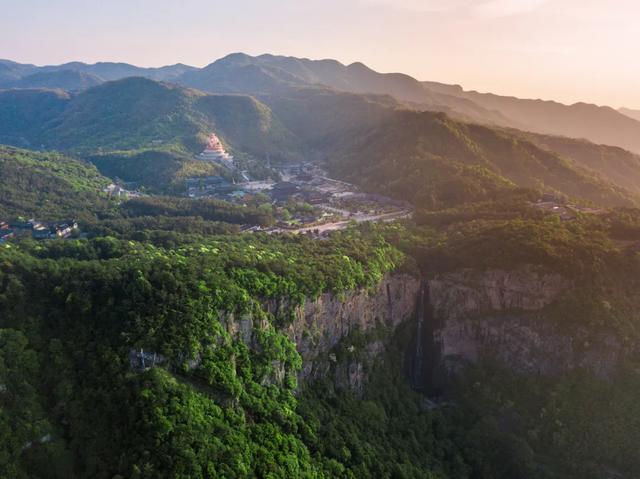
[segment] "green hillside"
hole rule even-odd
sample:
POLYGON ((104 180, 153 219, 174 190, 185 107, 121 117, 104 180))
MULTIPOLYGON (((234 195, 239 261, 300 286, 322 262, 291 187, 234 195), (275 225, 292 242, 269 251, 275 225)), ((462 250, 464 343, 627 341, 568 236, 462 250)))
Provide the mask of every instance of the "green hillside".
POLYGON ((129 78, 118 81, 109 82, 75 95, 45 90, 0 91, 0 138, 8 144, 69 152, 94 160, 104 174, 138 182, 156 189, 171 189, 186 176, 215 173, 215 166, 195 160, 212 131, 216 132, 229 150, 241 160, 262 159, 268 156, 275 161, 299 157, 297 141, 274 116, 268 107, 251 97, 239 95, 211 95, 142 78, 129 78))
POLYGON ((100 175, 94 166, 59 154, 51 153, 41 153, 0 146, 0 218, 6 219, 21 216, 45 219, 59 219, 69 217, 81 219, 92 218, 95 212, 106 205, 102 189, 108 184, 108 180, 100 175))
POLYGON ((511 192, 516 186, 544 191, 553 191, 572 197, 586 199, 602 205, 633 205, 638 200, 632 193, 580 168, 575 164, 514 135, 482 126, 457 122, 440 113, 401 111, 384 123, 343 142, 343 148, 331 156, 330 163, 337 173, 374 191, 379 191, 408 200, 419 206, 434 209, 453 206, 459 203, 493 198, 511 192))
POLYGON ((391 97, 337 92, 323 87, 292 88, 259 96, 260 100, 244 95, 212 95, 143 78, 133 77, 100 85, 75 95, 46 90, 0 91, 0 138, 11 144, 72 152, 95 163, 103 174, 136 182, 155 191, 180 192, 185 177, 218 173, 217 166, 196 159, 211 131, 215 131, 229 150, 242 162, 287 161, 305 158, 329 157, 336 173, 370 189, 407 199, 430 208, 438 208, 500 195, 518 187, 557 192, 570 197, 585 199, 605 206, 634 204, 639 190, 633 186, 638 174, 634 158, 623 158, 616 153, 616 162, 608 162, 601 147, 585 143, 570 154, 559 140, 522 139, 523 132, 497 130, 452 119, 440 113, 400 111, 401 105, 391 97))
POLYGON ((640 193, 640 156, 619 147, 595 144, 585 140, 554 136, 512 131, 512 133, 519 133, 528 140, 541 147, 557 154, 597 173, 607 180, 636 193, 640 193))
POLYGON ((102 174, 111 178, 118 178, 128 182, 133 182, 153 192, 163 192, 183 194, 185 186, 184 180, 189 177, 214 175, 219 173, 220 168, 210 162, 205 162, 195 159, 193 155, 180 150, 170 149, 165 150, 155 149, 141 149, 137 150, 124 150, 99 153, 86 153, 83 158, 95 165, 102 174))
POLYGON ((229 148, 256 154, 265 150, 286 153, 289 141, 286 132, 273 117, 268 108, 250 97, 242 96, 210 96, 200 92, 142 78, 134 77, 104 84, 73 97, 63 112, 49 124, 49 128, 45 136, 45 144, 55 148, 82 152, 102 150, 131 150, 144 148, 163 149, 172 148, 188 153, 200 153, 210 132, 215 129, 229 148))
POLYGON ((537 99, 524 99, 474 91, 465 91, 458 85, 450 85, 433 82, 423 82, 426 89, 468 100, 490 111, 498 112, 505 121, 498 121, 493 123, 542 134, 559 135, 575 138, 585 138, 593 142, 621 147, 640 154, 640 122, 633 116, 606 106, 600 106, 581 102, 569 105, 556 102, 537 99))
POLYGON ((383 274, 403 263, 403 255, 382 240, 346 234, 325 242, 254 235, 216 237, 172 250, 111 238, 23 244, 0 249, 0 375, 9 391, 19 391, 18 397, 4 394, 0 409, 0 435, 3 439, 0 473, 2 477, 98 478, 133 477, 213 478, 220 477, 333 477, 331 464, 323 465, 306 446, 314 434, 297 410, 296 374, 302 363, 293 343, 279 327, 292 319, 265 311, 261 298, 287 298, 297 304, 326 290, 340 293, 350 288, 374 286, 383 274), (219 314, 253 316, 263 325, 252 334, 259 347, 250 347, 221 325, 219 314), (161 353, 165 366, 137 374, 130 360, 131 349, 161 353), (195 367, 186 366, 192 357, 201 358, 195 367), (281 366, 284 376, 274 381, 281 366), (27 450, 23 447, 29 440, 34 444, 27 450), (50 440, 37 441, 47 434, 50 440))
POLYGON ((0 144, 9 144, 21 147, 32 148, 40 146, 44 140, 45 126, 63 112, 70 99, 70 94, 59 90, 32 89, 34 90, 0 90, 0 144))
POLYGON ((47 146, 65 150, 71 150, 83 152, 101 149, 116 150, 124 150, 150 147, 156 144, 173 144, 189 150, 196 151, 208 126, 205 118, 195 113, 192 108, 193 102, 198 93, 140 78, 130 78, 114 82, 110 82, 73 97, 62 113, 50 123, 44 139, 47 146))
POLYGON ((325 88, 297 88, 291 89, 284 93, 260 96, 261 100, 266 103, 288 129, 295 134, 306 147, 312 149, 331 149, 336 141, 343 137, 348 137, 364 128, 372 127, 391 117, 394 110, 402 106, 390 96, 370 95, 358 95, 350 93, 344 93, 325 88))
POLYGON ((61 89, 66 90, 83 90, 97 85, 103 82, 104 80, 95 75, 74 70, 58 70, 56 71, 40 71, 20 78, 10 82, 0 83, 0 87, 7 88, 34 89, 33 88, 61 89))

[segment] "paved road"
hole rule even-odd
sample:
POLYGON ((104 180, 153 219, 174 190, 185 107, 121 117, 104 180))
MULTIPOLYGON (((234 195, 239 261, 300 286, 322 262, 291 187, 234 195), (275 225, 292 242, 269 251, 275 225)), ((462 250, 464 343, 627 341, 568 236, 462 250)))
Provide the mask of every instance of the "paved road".
POLYGON ((377 221, 382 221, 387 222, 412 217, 412 210, 402 210, 402 211, 380 214, 367 214, 355 215, 346 220, 319 225, 294 229, 275 228, 268 231, 273 233, 284 232, 298 234, 316 231, 320 233, 345 229, 353 222, 359 223, 377 221))

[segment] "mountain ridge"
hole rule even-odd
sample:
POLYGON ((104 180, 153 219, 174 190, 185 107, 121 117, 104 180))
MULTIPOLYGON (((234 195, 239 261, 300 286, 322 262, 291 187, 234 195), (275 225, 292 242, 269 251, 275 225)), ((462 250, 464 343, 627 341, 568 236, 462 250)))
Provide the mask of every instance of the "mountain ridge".
MULTIPOLYGON (((465 91, 461 86, 427 81, 421 81, 402 73, 379 73, 358 61, 347 65, 332 59, 313 60, 306 58, 268 54, 253 56, 243 53, 231 53, 201 68, 178 63, 170 66, 145 68, 126 63, 102 62, 91 64, 76 62, 39 67, 0 59, 0 88, 5 88, 29 74, 72 70, 96 76, 106 81, 121 79, 128 76, 141 76, 160 81, 169 81, 211 93, 241 93, 255 95, 281 93, 296 88, 322 86, 349 93, 389 95, 407 107, 423 110, 442 111, 460 120, 519 129, 536 133, 557 135, 588 139, 595 143, 620 147, 640 153, 640 113, 634 115, 633 110, 616 110, 610 107, 580 102, 569 105, 550 100, 523 99, 473 91, 465 91)), ((38 86, 60 86, 58 83, 38 86)))
POLYGON ((451 85, 435 82, 422 82, 428 88, 465 98, 490 110, 498 111, 513 122, 501 125, 542 134, 548 134, 587 139, 594 143, 621 147, 639 153, 640 149, 640 121, 608 106, 600 106, 592 103, 578 102, 569 105, 552 100, 532 99, 523 99, 512 96, 505 96, 492 93, 482 93, 475 91, 466 91, 459 85, 451 85))
POLYGON ((621 108, 617 110, 624 115, 625 115, 633 119, 640 121, 640 110, 627 108, 621 108))

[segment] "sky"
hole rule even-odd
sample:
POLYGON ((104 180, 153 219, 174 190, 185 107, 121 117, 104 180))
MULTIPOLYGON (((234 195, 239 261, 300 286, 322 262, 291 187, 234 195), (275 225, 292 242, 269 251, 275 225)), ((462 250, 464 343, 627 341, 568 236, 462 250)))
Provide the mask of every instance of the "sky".
POLYGON ((403 72, 420 79, 460 84, 466 89, 531 98, 539 98, 571 103, 579 101, 640 109, 640 0, 209 0, 0 0, 0 58, 35 64, 56 64, 68 61, 122 61, 144 66, 158 66, 180 62, 202 67, 227 54, 240 51, 250 54, 272 53, 317 59, 334 58, 346 64, 359 61, 380 72, 403 72))

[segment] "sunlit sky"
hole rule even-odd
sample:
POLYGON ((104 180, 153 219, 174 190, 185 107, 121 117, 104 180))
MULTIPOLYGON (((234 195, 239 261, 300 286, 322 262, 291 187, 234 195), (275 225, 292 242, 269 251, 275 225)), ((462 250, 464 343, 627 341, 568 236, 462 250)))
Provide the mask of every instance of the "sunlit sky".
POLYGON ((640 109, 640 0, 226 0, 0 0, 0 58, 38 64, 54 64, 74 60, 89 62, 104 61, 123 61, 143 66, 157 66, 179 62, 203 66, 228 53, 242 51, 251 54, 270 53, 314 58, 334 58, 345 63, 360 61, 381 72, 402 71, 419 79, 462 84, 465 88, 531 98, 553 99, 567 103, 582 101, 640 109))

